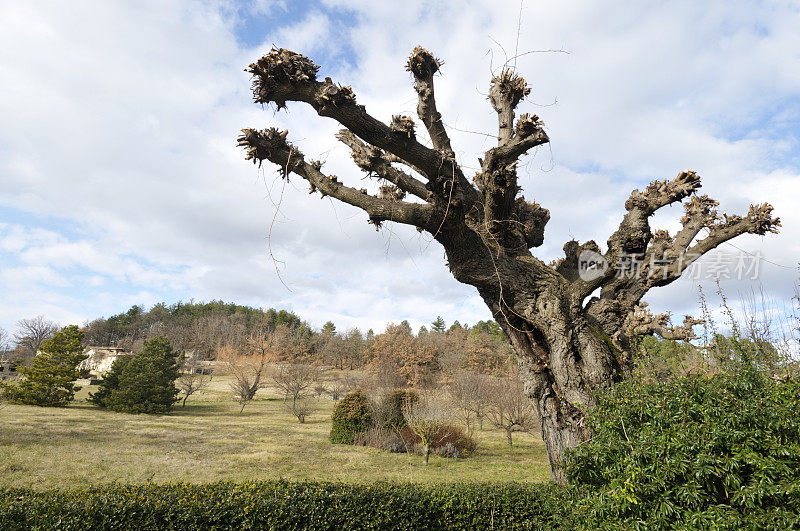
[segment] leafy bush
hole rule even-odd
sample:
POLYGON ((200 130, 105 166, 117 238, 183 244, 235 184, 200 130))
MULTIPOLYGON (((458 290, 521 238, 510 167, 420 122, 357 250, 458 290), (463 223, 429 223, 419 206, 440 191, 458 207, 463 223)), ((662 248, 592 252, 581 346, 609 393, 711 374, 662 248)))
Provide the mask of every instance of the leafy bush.
POLYGON ((372 424, 372 414, 369 402, 365 394, 359 389, 344 396, 335 406, 332 415, 332 426, 330 434, 330 439, 332 443, 341 444, 353 444, 355 435, 370 428, 372 424))
POLYGON ((792 380, 777 382, 764 376, 749 366, 736 373, 710 377, 692 376, 653 384, 630 380, 605 391, 596 397, 596 404, 587 419, 594 438, 567 454, 566 471, 570 481, 586 489, 588 514, 598 522, 621 522, 626 527, 668 528, 681 521, 691 528, 751 527, 780 529, 800 526, 800 381, 792 380))
POLYGON ((168 340, 162 336, 146 341, 142 352, 115 360, 110 373, 99 390, 89 399, 100 405, 114 411, 132 413, 162 414, 169 412, 177 399, 178 391, 174 382, 179 376, 176 361, 176 354, 172 349, 168 340))
POLYGON ((50 339, 42 343, 40 351, 33 360, 31 367, 20 367, 19 372, 24 377, 19 383, 3 385, 2 392, 4 398, 14 403, 50 407, 66 407, 74 398, 74 393, 81 388, 75 386, 74 382, 80 375, 75 367, 84 359, 82 343, 84 334, 77 326, 71 325, 61 329, 50 339))
POLYGON ((400 429, 406 426, 406 421, 403 414, 403 408, 406 402, 410 401, 412 404, 419 401, 419 396, 413 390, 407 389, 395 389, 381 397, 373 406, 373 421, 376 426, 387 430, 400 429))

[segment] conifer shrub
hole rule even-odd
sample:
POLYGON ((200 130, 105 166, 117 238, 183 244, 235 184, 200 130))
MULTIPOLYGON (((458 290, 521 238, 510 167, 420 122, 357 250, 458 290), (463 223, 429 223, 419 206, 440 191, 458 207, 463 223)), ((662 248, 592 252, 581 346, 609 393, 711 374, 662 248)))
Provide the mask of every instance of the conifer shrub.
POLYGON ((49 407, 65 407, 73 400, 75 392, 81 389, 73 383, 80 375, 76 367, 84 359, 82 343, 84 334, 75 324, 63 328, 54 334, 52 338, 42 343, 40 350, 35 357, 30 367, 21 367, 17 370, 23 377, 20 382, 2 385, 2 397, 13 403, 49 407))
POLYGON ((107 407, 106 401, 113 391, 119 389, 119 380, 121 375, 131 358, 128 354, 116 358, 112 364, 109 371, 105 375, 96 392, 89 394, 88 402, 89 401, 101 407, 107 407))
POLYGON ((361 432, 368 430, 372 425, 373 417, 369 401, 365 394, 359 389, 344 396, 335 406, 332 415, 332 426, 330 434, 330 439, 332 443, 339 444, 353 444, 355 435, 361 432))
POLYGON ((129 413, 164 414, 169 412, 177 400, 178 391, 174 382, 179 376, 176 360, 176 355, 167 339, 163 337, 156 337, 145 342, 143 350, 135 354, 118 358, 97 393, 91 395, 90 400, 99 405, 114 411, 129 413))

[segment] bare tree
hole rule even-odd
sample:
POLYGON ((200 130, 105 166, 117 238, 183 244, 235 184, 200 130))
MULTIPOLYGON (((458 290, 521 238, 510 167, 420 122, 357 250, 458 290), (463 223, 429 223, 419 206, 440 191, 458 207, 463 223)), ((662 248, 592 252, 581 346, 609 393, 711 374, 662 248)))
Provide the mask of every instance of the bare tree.
POLYGON ((417 400, 405 400, 403 404, 403 416, 409 429, 420 438, 424 462, 428 464, 433 444, 437 436, 446 425, 449 419, 449 413, 439 400, 430 395, 423 395, 417 400))
POLYGON ((10 336, 6 330, 0 327, 0 359, 5 359, 4 357, 10 345, 10 336))
POLYGON ((40 348, 43 342, 51 338, 58 329, 58 325, 54 322, 46 319, 41 315, 32 318, 22 319, 17 322, 17 331, 14 337, 18 347, 23 349, 28 355, 35 355, 40 348))
POLYGON ((287 140, 288 131, 243 129, 239 141, 250 161, 276 163, 283 179, 293 172, 309 182, 310 190, 362 209, 377 228, 387 221, 410 225, 430 234, 444 249, 451 272, 458 281, 475 287, 513 345, 528 395, 542 423, 542 434, 556 481, 566 482, 561 464, 564 451, 589 437, 583 416, 594 389, 620 381, 633 365, 636 335, 655 334, 671 338, 691 338, 696 320, 687 317, 682 326, 671 326, 666 315, 653 315, 639 306, 649 289, 673 283, 695 259, 738 235, 776 233, 779 222, 769 204, 753 205, 745 216, 717 214, 718 203, 706 195, 695 195, 701 182, 695 171, 682 171, 672 180, 654 181, 642 191, 634 190, 624 205, 626 212, 604 251, 595 241, 565 243, 564 258, 549 264, 531 254, 531 249, 542 245, 550 211, 521 195, 516 168, 521 155, 550 141, 538 116, 525 113, 515 118, 517 105, 531 92, 524 79, 507 67, 490 80, 489 100, 498 117, 497 143, 478 160, 479 168, 470 182, 458 162, 435 101, 433 77, 442 63, 429 52, 417 46, 407 62, 418 97, 417 113, 430 139, 430 148, 418 139, 414 119, 395 115, 388 125, 369 114, 357 100, 351 88, 317 76, 319 67, 306 57, 285 49, 274 49, 249 67, 255 103, 285 108, 290 101, 308 104, 321 116, 334 119, 344 126, 337 137, 350 148, 355 165, 382 183, 378 195, 344 184, 338 177, 322 172, 322 163, 309 159, 287 140), (656 211, 683 202, 682 227, 674 236, 663 230, 652 231, 649 220, 656 211), (620 276, 620 265, 636 265, 620 276))
POLYGON ((217 354, 217 359, 231 376, 232 380, 230 386, 241 406, 240 413, 242 412, 247 403, 253 399, 258 390, 266 387, 265 377, 269 362, 274 359, 265 332, 256 332, 249 338, 245 345, 240 348, 228 346, 222 347, 217 354))
POLYGON ((488 416, 492 424, 506 433, 508 445, 513 446, 512 433, 517 432, 528 432, 536 426, 536 416, 531 402, 525 395, 523 385, 517 374, 508 377, 499 379, 494 385, 490 395, 490 402, 488 410, 488 416))
POLYGON ((290 402, 293 404, 311 389, 318 380, 316 371, 313 367, 303 364, 282 364, 272 373, 272 378, 275 385, 283 394, 285 402, 290 402))
POLYGON ((348 373, 343 376, 339 375, 334 375, 328 388, 328 392, 331 398, 334 402, 338 402, 345 394, 358 388, 359 386, 359 382, 357 378, 351 374, 348 373))
POLYGON ((323 332, 320 336, 322 343, 319 351, 325 364, 329 364, 335 368, 340 370, 344 368, 348 355, 347 343, 343 337, 335 333, 327 333, 323 332))
POLYGON ((286 409, 294 416, 298 419, 299 423, 304 423, 307 417, 313 414, 317 409, 317 405, 313 398, 314 397, 303 395, 292 401, 287 401, 285 404, 286 409))
POLYGON ((489 403, 490 386, 486 376, 473 371, 459 371, 453 377, 449 386, 448 391, 457 414, 466 427, 468 436, 471 436, 473 429, 472 423, 477 420, 482 425, 484 416, 489 403))
POLYGON ((181 360, 179 365, 180 375, 175 382, 176 387, 183 393, 182 407, 184 407, 189 396, 206 388, 211 381, 211 375, 206 367, 194 359, 189 359, 184 356, 181 360))

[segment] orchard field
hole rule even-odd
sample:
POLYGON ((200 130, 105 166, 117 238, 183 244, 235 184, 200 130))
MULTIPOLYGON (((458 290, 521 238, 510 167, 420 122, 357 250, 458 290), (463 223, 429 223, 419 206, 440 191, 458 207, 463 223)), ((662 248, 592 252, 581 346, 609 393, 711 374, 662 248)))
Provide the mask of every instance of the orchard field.
POLYGON ((209 482, 218 480, 289 479, 331 480, 349 482, 370 482, 380 480, 428 482, 485 481, 545 481, 550 476, 543 444, 538 435, 516 433, 513 447, 507 446, 504 433, 488 428, 474 431, 479 449, 467 459, 447 459, 433 455, 429 464, 424 466, 421 456, 389 453, 374 448, 331 444, 328 440, 333 400, 318 399, 316 412, 302 425, 286 411, 275 390, 265 389, 239 413, 239 405, 233 399, 225 376, 215 376, 209 388, 200 394, 190 397, 185 408, 177 404, 172 413, 162 416, 121 414, 97 408, 84 400, 95 387, 84 387, 69 408, 55 408, 2 404, 0 412, 0 486, 32 487, 37 489, 75 487, 115 483, 209 482))

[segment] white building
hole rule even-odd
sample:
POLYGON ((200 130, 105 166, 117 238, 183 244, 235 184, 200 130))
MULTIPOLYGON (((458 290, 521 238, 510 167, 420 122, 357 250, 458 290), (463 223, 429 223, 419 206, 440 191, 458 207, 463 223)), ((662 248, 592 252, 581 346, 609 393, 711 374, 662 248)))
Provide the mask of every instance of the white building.
POLYGON ((109 372, 114 361, 121 356, 130 355, 131 351, 123 348, 110 346, 88 346, 84 351, 84 355, 88 356, 85 360, 80 363, 77 368, 79 372, 88 371, 91 378, 101 379, 109 372))

